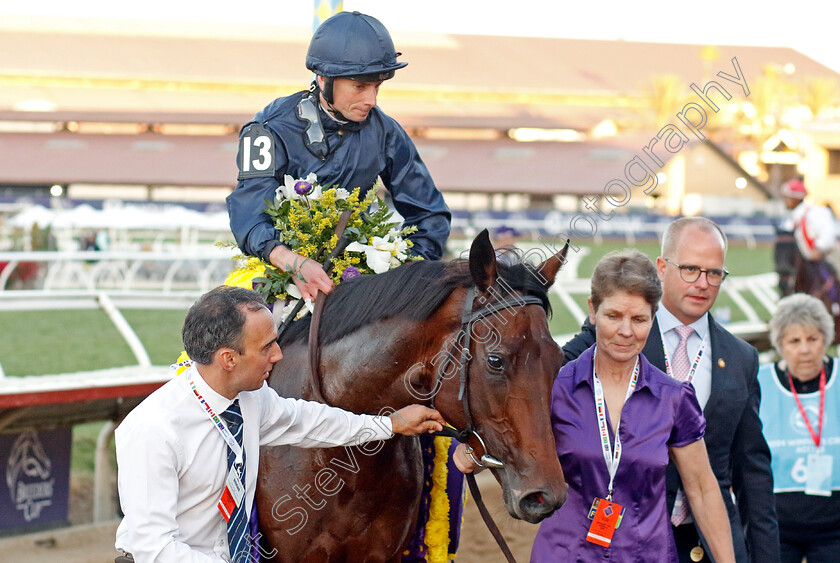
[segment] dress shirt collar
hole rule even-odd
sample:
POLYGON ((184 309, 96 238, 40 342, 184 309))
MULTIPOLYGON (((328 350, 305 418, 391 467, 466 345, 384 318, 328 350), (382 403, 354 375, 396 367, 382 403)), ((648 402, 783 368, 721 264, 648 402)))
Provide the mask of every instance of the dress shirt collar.
MULTIPOLYGON (((664 335, 676 328, 684 324, 678 319, 664 306, 660 304, 656 314, 656 318, 662 335, 664 335)), ((709 315, 707 311, 701 318, 687 326, 693 328, 696 334, 701 341, 706 338, 708 332, 709 320, 709 315)))
MULTIPOLYGON (((594 387, 592 375, 593 371, 593 362, 595 345, 593 345, 582 354, 576 361, 573 376, 574 387, 584 384, 588 385, 594 391, 594 387)), ((661 398, 661 392, 659 384, 652 384, 648 377, 651 367, 650 363, 643 354, 639 354, 639 366, 640 370, 636 386, 636 391, 643 388, 647 388, 657 398, 661 398)))
POLYGON ((197 390, 216 414, 220 415, 232 404, 233 400, 225 397, 216 392, 203 378, 199 372, 195 364, 194 364, 181 376, 186 378, 187 385, 189 389, 189 381, 194 381, 197 390))

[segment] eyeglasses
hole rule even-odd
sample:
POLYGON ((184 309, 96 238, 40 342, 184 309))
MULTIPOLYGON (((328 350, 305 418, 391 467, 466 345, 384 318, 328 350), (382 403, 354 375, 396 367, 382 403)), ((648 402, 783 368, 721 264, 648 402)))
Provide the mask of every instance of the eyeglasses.
POLYGON ((666 262, 679 268, 681 279, 687 283, 694 283, 699 279, 701 274, 705 273, 708 284, 712 286, 720 286, 727 277, 729 273, 725 268, 721 269, 714 268, 712 269, 702 269, 694 265, 680 265, 667 258, 663 258, 666 262))

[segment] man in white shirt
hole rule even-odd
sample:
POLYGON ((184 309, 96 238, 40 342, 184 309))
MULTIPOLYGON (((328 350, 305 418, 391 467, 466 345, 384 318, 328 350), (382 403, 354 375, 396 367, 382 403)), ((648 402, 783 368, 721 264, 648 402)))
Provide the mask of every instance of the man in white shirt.
POLYGON ((266 383, 273 366, 282 356, 273 319, 260 294, 243 288, 219 287, 202 296, 188 311, 182 334, 185 349, 195 364, 152 394, 128 415, 116 431, 118 485, 124 517, 117 531, 115 548, 141 562, 250 562, 256 555, 256 530, 254 501, 260 446, 286 444, 309 448, 343 446, 390 438, 395 432, 406 436, 443 429, 439 412, 420 405, 407 406, 388 417, 358 415, 318 403, 279 397, 266 383))

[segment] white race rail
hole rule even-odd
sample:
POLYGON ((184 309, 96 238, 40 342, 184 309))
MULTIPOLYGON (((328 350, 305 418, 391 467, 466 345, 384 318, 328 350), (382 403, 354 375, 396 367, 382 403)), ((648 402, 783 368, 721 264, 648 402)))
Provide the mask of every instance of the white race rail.
POLYGON ((223 282, 227 274, 235 265, 231 258, 238 254, 238 250, 227 248, 214 248, 198 252, 151 252, 131 251, 109 252, 80 251, 74 252, 30 251, 10 251, 0 252, 0 263, 7 263, 0 273, 0 291, 7 290, 8 283, 22 263, 35 263, 39 265, 37 276, 32 281, 34 287, 45 290, 70 289, 82 289, 93 291, 98 289, 131 291, 141 289, 152 289, 167 292, 183 289, 195 289, 205 292, 223 282))

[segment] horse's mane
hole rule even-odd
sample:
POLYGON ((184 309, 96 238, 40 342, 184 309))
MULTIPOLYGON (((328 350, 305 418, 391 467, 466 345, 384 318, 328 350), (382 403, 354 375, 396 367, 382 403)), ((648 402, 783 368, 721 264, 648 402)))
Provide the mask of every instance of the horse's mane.
MULTIPOLYGON (((335 287, 326 301, 322 315, 319 338, 321 344, 329 344, 371 323, 395 317, 419 321, 427 320, 443 303, 456 288, 473 285, 468 260, 458 259, 450 262, 426 261, 410 262, 382 274, 356 277, 345 281, 335 287)), ((540 298, 547 313, 551 312, 546 286, 540 282, 532 267, 519 261, 511 266, 497 261, 498 274, 510 288, 524 295, 531 295, 540 298)), ((278 340, 281 345, 307 339, 311 315, 293 322, 278 340)))

